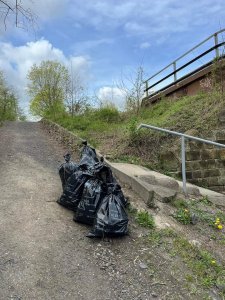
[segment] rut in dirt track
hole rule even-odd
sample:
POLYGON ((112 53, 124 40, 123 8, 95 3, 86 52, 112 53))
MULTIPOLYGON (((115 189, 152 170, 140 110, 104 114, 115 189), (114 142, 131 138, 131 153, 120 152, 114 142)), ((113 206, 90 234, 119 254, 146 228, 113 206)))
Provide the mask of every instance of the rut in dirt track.
POLYGON ((138 239, 138 233, 113 240, 90 240, 84 236, 91 228, 72 222, 73 213, 58 205, 55 200, 61 195, 61 183, 58 175, 57 168, 62 160, 65 149, 54 142, 42 128, 40 123, 24 122, 9 122, 0 128, 0 299, 35 300, 58 300, 62 299, 71 300, 129 300, 170 299, 190 299, 187 294, 181 282, 171 275, 170 269, 171 261, 164 260, 160 253, 153 253, 150 263, 157 268, 160 261, 165 268, 155 271, 163 282, 162 286, 154 277, 150 277, 146 269, 140 269, 139 262, 146 250, 140 243, 138 239))

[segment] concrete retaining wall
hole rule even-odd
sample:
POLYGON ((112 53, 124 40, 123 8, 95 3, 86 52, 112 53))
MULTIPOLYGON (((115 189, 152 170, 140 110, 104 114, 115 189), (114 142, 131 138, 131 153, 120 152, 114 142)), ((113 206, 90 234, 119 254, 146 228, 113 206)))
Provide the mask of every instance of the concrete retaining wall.
POLYGON ((45 120, 47 119, 42 119, 40 122, 45 129, 50 135, 51 136, 60 143, 66 146, 66 147, 72 154, 76 154, 76 157, 81 147, 81 143, 83 140, 71 132, 70 132, 66 129, 65 129, 61 126, 51 121, 45 120))

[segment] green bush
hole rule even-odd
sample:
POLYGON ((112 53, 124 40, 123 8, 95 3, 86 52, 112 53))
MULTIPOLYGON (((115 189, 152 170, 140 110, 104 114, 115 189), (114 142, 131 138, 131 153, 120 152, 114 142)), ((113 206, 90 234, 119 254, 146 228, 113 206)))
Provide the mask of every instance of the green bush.
POLYGON ((132 141, 130 142, 135 142, 137 138, 138 134, 137 130, 137 126, 138 122, 136 117, 132 117, 134 118, 131 118, 127 126, 128 131, 130 140, 132 141))
POLYGON ((99 119, 108 123, 118 122, 120 117, 119 112, 116 107, 102 107, 104 108, 100 108, 97 112, 97 115, 99 119))

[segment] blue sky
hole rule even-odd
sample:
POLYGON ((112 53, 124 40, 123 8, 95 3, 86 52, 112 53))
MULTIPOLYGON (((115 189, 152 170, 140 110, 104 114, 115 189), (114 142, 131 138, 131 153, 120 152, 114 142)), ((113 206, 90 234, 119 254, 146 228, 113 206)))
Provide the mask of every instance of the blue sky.
POLYGON ((72 61, 76 72, 81 73, 86 82, 90 94, 94 93, 103 98, 107 98, 107 93, 114 92, 114 101, 121 106, 122 97, 114 82, 120 81, 121 73, 129 74, 141 64, 145 71, 147 77, 160 69, 211 34, 225 27, 225 0, 191 0, 187 1, 169 0, 62 0, 23 0, 22 2, 26 7, 30 7, 38 16, 36 32, 15 28, 9 19, 6 32, 1 18, 0 38, 0 68, 4 71, 9 82, 17 90, 20 97, 21 106, 28 110, 28 99, 26 93, 27 82, 26 77, 27 72, 33 63, 39 63, 43 60, 50 59, 55 59, 67 65, 72 61))

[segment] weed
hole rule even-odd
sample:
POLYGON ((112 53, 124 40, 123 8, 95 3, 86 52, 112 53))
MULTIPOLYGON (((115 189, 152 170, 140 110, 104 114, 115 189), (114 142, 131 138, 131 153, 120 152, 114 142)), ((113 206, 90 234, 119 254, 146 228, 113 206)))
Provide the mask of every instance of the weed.
POLYGON ((113 161, 116 162, 124 162, 134 164, 139 164, 140 162, 140 158, 134 156, 128 155, 119 155, 121 156, 117 156, 116 159, 115 157, 113 161))
POLYGON ((208 198, 208 196, 203 196, 205 197, 200 198, 198 201, 203 204, 206 205, 211 206, 212 204, 212 203, 208 198))
POLYGON ((137 213, 137 209, 130 203, 127 205, 127 210, 131 215, 135 215, 136 217, 137 213))
POLYGON ((173 214, 173 217, 179 221, 181 223, 186 225, 191 223, 192 222, 192 218, 189 210, 188 209, 180 208, 173 214))
POLYGON ((183 208, 187 209, 188 208, 188 204, 186 200, 180 199, 175 199, 172 203, 173 206, 178 209, 182 208, 185 209, 183 208))
POLYGON ((137 223, 143 227, 152 228, 156 227, 155 226, 155 223, 153 217, 154 216, 151 216, 148 212, 144 210, 145 211, 141 211, 137 212, 136 219, 137 223))
POLYGON ((177 236, 177 233, 173 230, 170 228, 165 228, 160 230, 162 236, 167 238, 172 237, 173 237, 173 238, 177 236))
POLYGON ((162 235, 161 231, 153 230, 151 230, 148 235, 148 239, 150 243, 156 246, 160 244, 161 242, 162 235))
POLYGON ((194 283, 194 278, 192 274, 188 274, 185 276, 186 280, 187 281, 192 283, 193 281, 194 283))
POLYGON ((223 273, 223 266, 219 265, 214 258, 211 253, 207 251, 198 249, 198 248, 191 244, 185 239, 180 237, 176 237, 173 242, 174 248, 176 249, 177 255, 179 255, 183 258, 184 262, 188 265, 197 277, 199 282, 206 287, 210 287, 216 284, 217 280, 222 277, 223 273))

